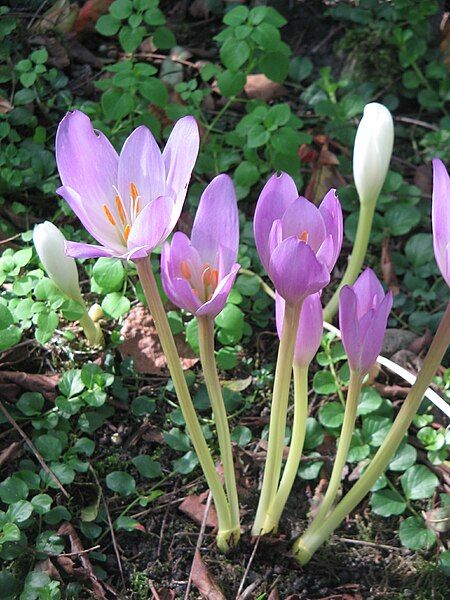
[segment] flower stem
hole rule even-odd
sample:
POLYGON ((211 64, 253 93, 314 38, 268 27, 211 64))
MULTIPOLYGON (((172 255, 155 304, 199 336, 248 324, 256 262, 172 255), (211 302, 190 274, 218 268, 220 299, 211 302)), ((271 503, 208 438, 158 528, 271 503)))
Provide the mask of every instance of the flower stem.
POLYGON ((416 380, 402 406, 388 434, 371 462, 361 477, 358 481, 317 529, 311 534, 305 535, 294 544, 293 550, 296 557, 302 565, 307 564, 316 550, 339 525, 346 515, 350 513, 364 497, 383 473, 397 450, 407 431, 421 403, 426 390, 441 362, 450 342, 450 303, 449 303, 416 380))
POLYGON ((292 435, 289 452, 279 487, 273 500, 268 510, 263 529, 266 531, 276 530, 282 513, 295 480, 300 462, 306 433, 306 425, 308 413, 308 365, 302 365, 294 363, 293 371, 294 373, 294 414, 292 435))
POLYGON ((345 407, 344 419, 335 459, 329 484, 323 500, 317 513, 304 535, 308 535, 317 529, 326 517, 335 499, 341 483, 342 476, 353 434, 359 397, 361 392, 362 378, 359 371, 351 371, 349 385, 345 407))
POLYGON ((364 261, 368 246, 377 199, 360 205, 360 210, 355 240, 352 252, 344 275, 338 287, 330 300, 324 310, 324 321, 331 322, 338 309, 340 291, 344 285, 352 285, 358 276, 364 261))
POLYGON ((270 416, 268 444, 266 463, 264 472, 262 488, 255 520, 252 530, 253 535, 260 535, 269 532, 264 529, 264 522, 269 508, 275 496, 278 486, 282 462, 287 411, 292 366, 301 305, 293 306, 286 303, 284 320, 277 358, 270 416))
POLYGON ((234 538, 234 546, 240 538, 240 515, 231 441, 226 411, 222 395, 220 383, 218 376, 214 352, 214 320, 208 316, 198 318, 200 356, 206 385, 211 402, 219 443, 224 475, 225 484, 230 508, 232 534, 234 538))
POLYGON ((91 346, 102 345, 103 343, 103 335, 99 324, 94 322, 86 310, 80 319, 79 322, 89 343, 91 346))
POLYGON ((154 320, 171 375, 186 425, 195 450, 214 500, 219 522, 219 529, 217 537, 217 544, 221 550, 226 551, 230 548, 226 539, 230 537, 231 522, 229 506, 225 493, 215 468, 214 462, 205 439, 193 405, 189 390, 187 386, 174 340, 159 293, 150 262, 147 258, 135 261, 138 273, 150 311, 154 320))

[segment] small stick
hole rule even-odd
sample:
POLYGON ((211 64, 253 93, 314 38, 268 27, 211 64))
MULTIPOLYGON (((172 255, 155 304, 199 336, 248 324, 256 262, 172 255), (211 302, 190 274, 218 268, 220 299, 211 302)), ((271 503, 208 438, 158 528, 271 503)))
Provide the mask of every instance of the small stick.
POLYGON ((100 546, 99 544, 90 548, 68 553, 58 554, 52 554, 52 556, 63 557, 70 557, 88 553, 97 549, 101 547, 100 546))
POLYGON ((200 549, 204 536, 208 514, 211 506, 212 500, 212 495, 209 491, 208 495, 203 518, 200 530, 195 549, 194 556, 187 584, 186 591, 184 596, 184 600, 188 600, 189 595, 192 581, 194 563, 195 561, 195 552, 200 549))
POLYGON ((109 527, 114 550, 116 557, 120 573, 123 586, 124 590, 126 587, 121 560, 118 547, 116 539, 113 528, 113 524, 111 518, 108 506, 104 497, 102 488, 95 471, 91 464, 89 464, 89 468, 92 473, 97 485, 98 486, 107 517, 109 527))
POLYGON ((8 411, 0 400, 0 408, 3 413, 10 423, 18 432, 27 444, 32 451, 44 470, 49 474, 52 479, 62 492, 67 499, 69 498, 69 495, 57 477, 45 462, 42 456, 34 445, 31 440, 28 436, 18 424, 8 411))
POLYGON ((236 600, 240 600, 239 599, 243 590, 244 585, 256 553, 261 537, 262 536, 258 536, 255 543, 244 573, 241 582, 236 596, 236 600))
POLYGON ((335 537, 336 540, 347 543, 358 545, 370 546, 371 547, 397 551, 402 550, 401 548, 383 544, 372 542, 341 537, 335 537))

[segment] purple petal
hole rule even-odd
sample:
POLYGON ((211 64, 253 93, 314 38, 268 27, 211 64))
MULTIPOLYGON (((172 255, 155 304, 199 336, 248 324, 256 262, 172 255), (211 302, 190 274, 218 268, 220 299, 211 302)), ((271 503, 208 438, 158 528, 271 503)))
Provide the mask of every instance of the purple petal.
POLYGON ((362 373, 367 373, 375 363, 378 355, 380 354, 386 329, 388 317, 391 309, 393 301, 392 292, 388 293, 373 314, 365 335, 361 338, 361 351, 360 368, 362 373))
POLYGON ((170 135, 163 152, 162 156, 164 161, 166 177, 166 193, 173 197, 175 204, 174 210, 170 227, 173 229, 180 215, 193 169, 197 158, 199 147, 199 135, 197 123, 192 116, 187 116, 177 121, 170 135))
POLYGON ((321 214, 316 206, 303 197, 299 197, 292 202, 284 213, 282 218, 283 238, 294 236, 301 238, 306 234, 306 241, 316 254, 326 237, 326 230, 324 221, 321 214))
POLYGON ((88 117, 82 112, 77 110, 68 113, 62 120, 58 128, 56 136, 56 160, 61 180, 64 187, 72 188, 79 196, 92 221, 105 220, 102 208, 103 203, 108 205, 113 204, 116 192, 114 188, 117 184, 118 156, 112 145, 102 133, 94 130, 88 117))
POLYGON ((270 253, 268 247, 268 241, 273 222, 280 219, 288 207, 298 196, 296 186, 292 178, 286 172, 280 175, 274 174, 265 185, 259 197, 256 208, 254 218, 254 234, 256 246, 261 261, 266 270, 268 270, 270 258, 270 253))
POLYGON ((372 308, 377 307, 384 297, 385 293, 383 287, 372 269, 368 268, 367 267, 352 286, 357 298, 357 314, 359 319, 372 308))
POLYGON ((335 251, 334 242, 332 236, 328 235, 323 242, 318 250, 316 255, 318 260, 327 267, 330 273, 334 265, 334 257, 335 251))
MULTIPOLYGON (((176 247, 172 241, 172 246, 168 243, 164 244, 162 251, 161 262, 161 278, 164 291, 172 303, 181 308, 187 310, 193 314, 201 304, 199 300, 194 294, 190 285, 185 279, 176 274, 179 270, 178 257, 173 253, 176 247)), ((183 244, 181 237, 178 243, 183 244)), ((189 243, 189 239, 183 234, 179 234, 185 236, 189 243)))
POLYGON ((213 179, 204 191, 201 197, 193 225, 191 237, 192 244, 198 251, 204 262, 213 265, 217 263, 219 244, 230 249, 229 258, 232 264, 236 261, 239 243, 239 221, 236 196, 232 180, 228 175, 222 174, 213 179))
POLYGON ((63 197, 77 216, 86 230, 99 242, 103 245, 112 249, 115 253, 119 254, 126 250, 119 238, 115 227, 111 225, 103 211, 96 217, 92 210, 88 210, 88 206, 76 191, 71 188, 62 186, 56 190, 59 195, 63 197))
POLYGON ((228 274, 220 281, 210 300, 202 305, 196 312, 196 316, 206 316, 215 317, 221 312, 224 307, 240 267, 240 265, 236 263, 232 268, 230 273, 228 274))
POLYGON ((127 214, 129 224, 133 221, 136 211, 132 206, 131 183, 135 185, 137 189, 141 209, 157 198, 166 194, 165 175, 164 163, 159 147, 149 129, 144 126, 140 126, 132 132, 125 142, 119 157, 118 172, 118 189, 127 214))
POLYGON ((438 159, 433 159, 433 184, 432 207, 433 242, 436 261, 441 272, 448 285, 450 285, 450 271, 448 270, 447 253, 447 247, 450 242, 450 179, 446 169, 442 161, 438 159))
POLYGON ((361 346, 360 345, 359 324, 357 316, 357 297, 351 286, 345 285, 340 292, 339 301, 339 321, 343 345, 345 349, 351 369, 355 370, 359 367, 361 346))
POLYGON ((169 226, 173 208, 173 201, 171 197, 165 196, 161 196, 145 206, 138 215, 131 228, 127 244, 129 250, 146 247, 148 254, 165 240, 170 231, 169 226))
POLYGON ((284 299, 292 304, 297 304, 309 295, 321 291, 329 282, 330 277, 327 268, 319 262, 310 246, 301 241, 296 237, 292 236, 284 240, 275 249, 271 256, 268 272, 277 290, 284 299))
POLYGON ((336 193, 336 189, 331 189, 325 196, 319 207, 319 210, 323 218, 325 224, 327 235, 331 235, 333 240, 333 256, 330 271, 333 269, 339 256, 341 250, 343 239, 343 219, 342 208, 336 193))
POLYGON ((85 243, 81 243, 77 242, 67 241, 65 247, 66 255, 75 258, 88 258, 109 257, 118 256, 115 252, 103 246, 93 245, 85 243))

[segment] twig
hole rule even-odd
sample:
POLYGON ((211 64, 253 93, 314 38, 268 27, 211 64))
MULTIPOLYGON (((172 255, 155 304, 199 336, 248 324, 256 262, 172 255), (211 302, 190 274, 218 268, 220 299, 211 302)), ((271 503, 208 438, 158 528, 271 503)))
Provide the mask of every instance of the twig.
POLYGON ((208 495, 202 522, 195 549, 194 554, 194 558, 192 563, 185 593, 184 600, 188 600, 192 581, 194 564, 195 564, 195 552, 200 549, 204 536, 208 514, 211 506, 212 500, 212 495, 209 491, 208 495))
POLYGON ((8 243, 18 238, 23 234, 20 233, 18 234, 16 234, 8 238, 0 240, 0 244, 3 244, 8 243))
POLYGON ((243 590, 244 585, 256 553, 261 537, 262 536, 258 536, 255 543, 244 573, 236 595, 236 600, 240 600, 239 599, 243 590))
POLYGON ((424 121, 408 117, 396 116, 395 119, 397 121, 409 124, 416 125, 423 128, 432 130, 433 131, 438 131, 440 130, 438 126, 428 123, 424 121))
POLYGON ((398 547, 378 543, 348 538, 340 537, 335 537, 334 539, 338 540, 338 541, 357 545, 361 545, 390 550, 396 551, 397 552, 403 549, 398 547))
POLYGON ((45 462, 42 456, 34 445, 29 437, 17 423, 7 410, 0 400, 0 409, 11 424, 21 436, 27 444, 34 454, 36 458, 43 468, 49 475, 67 499, 69 498, 69 495, 58 478, 48 466, 45 462))
POLYGON ((101 498, 104 506, 107 517, 109 527, 114 550, 116 557, 120 573, 123 586, 124 590, 126 587, 121 560, 118 547, 108 506, 104 497, 102 487, 99 481, 96 473, 94 469, 90 463, 89 468, 91 472, 100 491, 101 498))
POLYGON ((49 554, 52 556, 62 557, 66 557, 79 556, 79 555, 88 553, 97 549, 101 547, 100 546, 99 544, 90 548, 72 552, 68 553, 58 554, 49 554))

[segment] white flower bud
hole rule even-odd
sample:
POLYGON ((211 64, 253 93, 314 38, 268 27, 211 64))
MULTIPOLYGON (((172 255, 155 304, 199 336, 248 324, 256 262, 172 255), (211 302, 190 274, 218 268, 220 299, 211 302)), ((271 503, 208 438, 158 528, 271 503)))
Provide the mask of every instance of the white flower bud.
POLYGON ((394 134, 393 120, 390 111, 380 103, 370 103, 365 106, 363 115, 358 128, 355 140, 353 158, 353 175, 361 204, 368 204, 377 200, 384 183, 388 170, 393 148, 394 134))
POLYGON ((84 302, 81 293, 77 267, 74 259, 65 255, 65 238, 61 232, 55 225, 47 221, 34 227, 33 239, 36 250, 43 265, 48 275, 62 292, 72 299, 83 304, 84 302))

